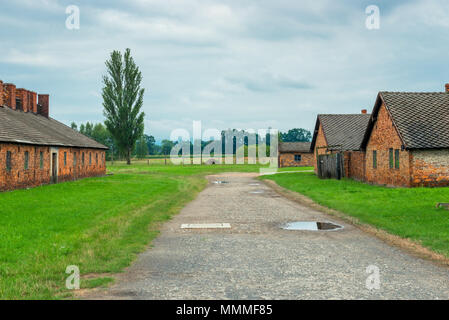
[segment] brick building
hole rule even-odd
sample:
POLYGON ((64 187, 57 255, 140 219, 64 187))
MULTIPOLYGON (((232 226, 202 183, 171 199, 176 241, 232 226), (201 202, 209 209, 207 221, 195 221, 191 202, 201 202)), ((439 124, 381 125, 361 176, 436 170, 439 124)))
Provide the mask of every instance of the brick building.
POLYGON ((449 186, 449 83, 445 92, 428 93, 400 92, 380 92, 377 97, 370 121, 362 143, 362 148, 366 149, 366 182, 391 186, 403 186, 407 187, 424 186, 449 186))
POLYGON ((365 153, 361 148, 363 139, 367 128, 370 117, 366 110, 362 110, 362 114, 319 114, 317 118, 311 145, 311 150, 313 150, 313 162, 316 173, 318 169, 317 163, 319 155, 337 153, 343 154, 343 176, 357 180, 363 180, 365 175, 365 153))
POLYGON ((66 181, 86 177, 104 175, 106 171, 105 154, 107 147, 87 137, 65 125, 49 117, 49 96, 22 89, 18 89, 12 84, 4 84, 0 80, 0 191, 36 186, 56 182, 66 181))
POLYGON ((310 142, 280 142, 278 149, 278 161, 279 167, 291 167, 310 166, 314 166, 314 160, 313 153, 310 149, 310 142))

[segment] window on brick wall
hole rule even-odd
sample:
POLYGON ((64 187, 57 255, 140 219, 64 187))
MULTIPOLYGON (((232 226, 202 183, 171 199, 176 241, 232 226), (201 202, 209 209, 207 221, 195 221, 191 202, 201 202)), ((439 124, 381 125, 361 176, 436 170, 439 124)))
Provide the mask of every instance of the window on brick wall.
POLYGON ((302 160, 302 156, 300 155, 295 155, 294 158, 296 162, 300 162, 302 160))
POLYGON ((27 151, 25 151, 24 158, 24 169, 27 170, 28 170, 29 166, 29 152, 27 151))
POLYGON ((400 165, 399 159, 400 161, 399 156, 399 149, 395 149, 395 160, 394 158, 395 162, 395 169, 399 169, 399 163, 400 165))
POLYGON ((83 151, 82 156, 82 164, 84 167, 85 161, 85 156, 83 151))
POLYGON ((373 168, 376 169, 377 167, 377 151, 375 150, 373 150, 373 168))
POLYGON ((73 157, 73 166, 75 167, 77 163, 77 157, 76 152, 74 152, 73 157))
POLYGON ((389 151, 389 168, 392 169, 394 165, 393 150, 393 148, 390 148, 389 151))
POLYGON ((89 165, 93 164, 92 163, 92 155, 93 154, 89 153, 89 165))
POLYGON ((67 152, 64 152, 64 166, 67 166, 67 152))
POLYGON ((12 167, 12 155, 10 151, 7 151, 6 156, 6 169, 9 173, 11 171, 12 167))
POLYGON ((44 165, 44 160, 43 153, 41 150, 40 155, 40 169, 43 169, 44 165))
POLYGON ((96 163, 98 166, 98 153, 94 154, 96 155, 96 163))

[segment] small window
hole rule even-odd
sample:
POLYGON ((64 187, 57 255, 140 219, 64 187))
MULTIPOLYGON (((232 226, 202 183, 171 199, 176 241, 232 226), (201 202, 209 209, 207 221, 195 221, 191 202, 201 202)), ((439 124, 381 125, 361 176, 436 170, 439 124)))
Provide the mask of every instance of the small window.
POLYGON ((27 151, 25 151, 24 165, 24 169, 27 170, 28 170, 29 166, 29 152, 27 151))
POLYGON ((77 157, 76 152, 74 152, 73 157, 73 166, 75 167, 77 163, 77 157))
POLYGON ((43 153, 41 150, 40 155, 40 169, 43 169, 44 165, 44 162, 43 153))
POLYGON ((395 169, 399 169, 400 162, 398 161, 400 161, 399 156, 399 149, 395 149, 395 169))
POLYGON ((300 155, 296 155, 295 154, 294 159, 296 162, 300 162, 302 160, 302 156, 300 155))
POLYGON ((92 155, 93 154, 89 153, 89 165, 93 164, 92 163, 92 155))
POLYGON ((67 166, 67 152, 64 152, 64 166, 67 166))
POLYGON ((9 173, 11 171, 12 167, 12 155, 10 151, 7 151, 6 156, 6 169, 9 173))
POLYGON ((84 167, 85 161, 84 151, 82 154, 82 164, 84 167))
POLYGON ((96 153, 96 163, 98 166, 98 153, 96 153))
POLYGON ((393 148, 390 148, 389 151, 389 168, 392 169, 394 164, 393 152, 393 148))
POLYGON ((377 151, 375 150, 373 150, 373 168, 376 169, 377 167, 377 151))

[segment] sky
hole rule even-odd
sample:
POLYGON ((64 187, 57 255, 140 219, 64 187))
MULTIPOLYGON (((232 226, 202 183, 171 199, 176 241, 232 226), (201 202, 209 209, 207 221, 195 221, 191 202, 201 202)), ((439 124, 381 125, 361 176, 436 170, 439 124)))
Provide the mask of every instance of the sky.
POLYGON ((449 82, 449 0, 374 0, 366 1, 344 0, 270 0, 103 0, 89 1, 25 0, 1 1, 0 15, 0 80, 40 93, 50 93, 50 113, 52 117, 67 124, 104 121, 101 93, 106 61, 112 51, 129 48, 143 75, 145 124, 145 133, 154 136, 159 141, 168 137, 174 129, 185 129, 192 133, 192 121, 201 121, 203 129, 264 129, 269 127, 284 131, 293 128, 313 129, 318 113, 359 113, 362 108, 371 111, 378 91, 443 91, 445 82, 449 82), (79 29, 66 28, 66 8, 71 5, 79 7, 79 29), (365 13, 370 4, 379 7, 379 29, 367 28, 366 21, 372 13, 365 13))

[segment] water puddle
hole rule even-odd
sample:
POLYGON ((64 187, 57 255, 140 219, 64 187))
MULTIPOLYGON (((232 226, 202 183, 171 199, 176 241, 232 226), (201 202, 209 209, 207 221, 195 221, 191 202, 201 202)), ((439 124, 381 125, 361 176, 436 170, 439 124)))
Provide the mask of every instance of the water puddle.
POLYGON ((212 183, 219 184, 226 184, 230 182, 226 181, 215 181, 212 183))
POLYGON ((253 194, 261 194, 265 192, 262 190, 257 190, 255 191, 251 191, 248 193, 253 194))
POLYGON ((328 222, 305 221, 300 221, 298 222, 294 222, 288 223, 282 226, 282 229, 287 230, 297 230, 318 231, 327 231, 338 230, 343 228, 343 226, 334 223, 328 222))

